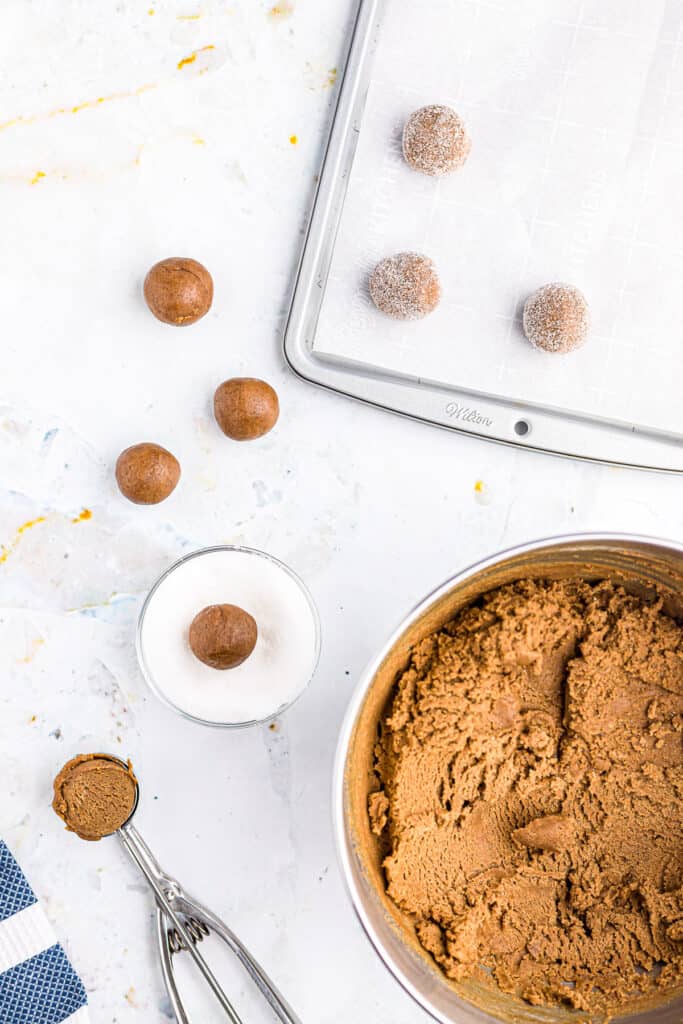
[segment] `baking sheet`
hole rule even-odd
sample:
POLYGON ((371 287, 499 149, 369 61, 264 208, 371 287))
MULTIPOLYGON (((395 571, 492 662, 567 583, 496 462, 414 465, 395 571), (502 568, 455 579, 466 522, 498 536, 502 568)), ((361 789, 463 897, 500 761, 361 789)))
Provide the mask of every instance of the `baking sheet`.
POLYGON ((468 0, 388 0, 361 132, 314 345, 316 355, 422 377, 471 390, 674 432, 683 429, 680 395, 683 367, 680 297, 683 263, 683 3, 631 0, 527 0, 516 5, 468 0), (419 323, 394 323, 375 311, 367 295, 367 274, 381 257, 402 250, 424 251, 438 263, 444 294, 437 312, 419 323), (521 306, 528 293, 553 279, 572 282, 586 292, 593 315, 592 335, 582 351, 559 357, 533 351, 521 333, 521 306), (402 161, 400 131, 409 112, 430 101, 450 104, 463 115, 474 143, 465 169, 440 181, 416 174, 402 161))

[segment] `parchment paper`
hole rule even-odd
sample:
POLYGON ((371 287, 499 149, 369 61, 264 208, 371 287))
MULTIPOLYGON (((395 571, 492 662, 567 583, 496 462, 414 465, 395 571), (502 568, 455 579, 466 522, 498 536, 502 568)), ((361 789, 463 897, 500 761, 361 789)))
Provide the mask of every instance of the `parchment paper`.
POLYGON ((497 3, 478 0, 389 0, 348 194, 315 343, 316 352, 503 396, 678 432, 683 429, 683 0, 521 0, 497 3), (376 311, 367 296, 367 274, 382 256, 405 250, 423 252, 436 260, 444 295, 437 312, 420 322, 395 323, 376 311), (569 281, 584 290, 592 310, 593 328, 585 348, 565 356, 534 351, 521 332, 521 308, 529 293, 549 281, 569 281), (412 171, 402 159, 400 139, 405 118, 418 106, 434 102, 451 104, 465 119, 473 144, 466 167, 446 179, 433 179, 412 171))

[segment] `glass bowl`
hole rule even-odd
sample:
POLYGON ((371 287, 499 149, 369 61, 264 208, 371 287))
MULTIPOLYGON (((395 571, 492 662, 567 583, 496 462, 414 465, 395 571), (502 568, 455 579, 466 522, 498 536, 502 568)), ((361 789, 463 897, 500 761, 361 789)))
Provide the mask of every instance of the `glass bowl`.
POLYGON ((176 561, 158 578, 147 595, 139 615, 136 634, 136 649, 139 663, 144 679, 157 698, 183 717, 198 724, 219 728, 243 728, 272 721, 295 703, 307 688, 315 673, 319 659, 321 643, 321 630, 318 610, 308 589, 296 573, 284 563, 263 551, 246 547, 230 545, 218 545, 195 550, 176 561), (181 706, 170 698, 163 685, 163 681, 156 678, 145 649, 144 633, 148 613, 160 589, 170 576, 194 560, 224 552, 235 553, 265 560, 272 566, 286 575, 296 586, 310 612, 313 629, 313 642, 310 659, 310 668, 292 696, 266 715, 236 720, 215 720, 194 714, 181 706))

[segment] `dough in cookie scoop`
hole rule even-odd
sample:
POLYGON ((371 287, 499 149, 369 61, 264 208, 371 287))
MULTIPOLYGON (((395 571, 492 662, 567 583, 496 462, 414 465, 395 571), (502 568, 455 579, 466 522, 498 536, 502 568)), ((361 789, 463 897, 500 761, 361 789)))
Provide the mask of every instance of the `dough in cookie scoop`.
POLYGON ((137 781, 130 762, 126 764, 106 754, 81 754, 67 762, 55 778, 53 786, 54 790, 53 809, 65 823, 67 830, 74 832, 82 839, 98 840, 116 831, 129 819, 135 808, 137 797, 137 781))

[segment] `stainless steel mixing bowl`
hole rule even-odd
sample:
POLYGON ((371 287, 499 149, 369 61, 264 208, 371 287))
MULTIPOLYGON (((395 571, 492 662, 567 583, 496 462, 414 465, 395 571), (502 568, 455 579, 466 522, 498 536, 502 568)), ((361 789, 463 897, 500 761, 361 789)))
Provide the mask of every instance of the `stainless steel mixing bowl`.
MULTIPOLYGON (((424 1009, 443 1024, 486 1024, 514 1020, 516 1024, 575 1024, 587 1017, 577 1011, 532 1007, 477 982, 451 984, 420 949, 410 925, 385 894, 379 855, 368 825, 367 796, 376 786, 372 767, 378 722, 396 680, 408 663, 411 648, 486 591, 521 577, 611 579, 642 596, 663 595, 666 612, 683 619, 683 544, 628 535, 586 534, 547 539, 508 550, 458 573, 429 595, 407 616, 365 671, 352 698, 343 725, 336 758, 333 801, 337 845, 343 874, 357 915, 375 949, 391 973, 424 1009)), ((635 1003, 620 1020, 629 1024, 680 1024, 683 1020, 683 987, 672 1002, 655 1008, 635 1003)))

